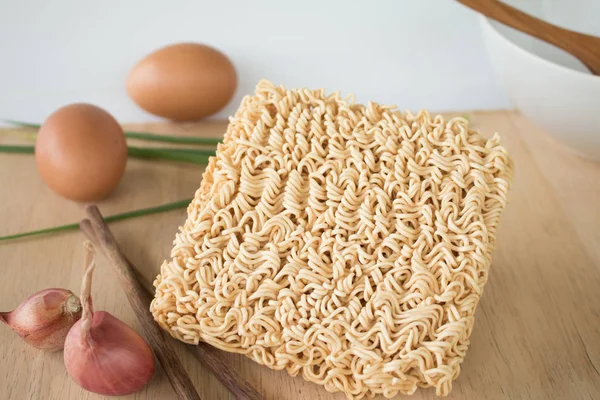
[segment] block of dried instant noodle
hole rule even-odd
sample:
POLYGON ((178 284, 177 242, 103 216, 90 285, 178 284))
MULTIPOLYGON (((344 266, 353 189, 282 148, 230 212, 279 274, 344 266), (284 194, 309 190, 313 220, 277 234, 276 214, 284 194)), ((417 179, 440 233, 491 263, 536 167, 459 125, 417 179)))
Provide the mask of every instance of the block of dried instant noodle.
POLYGON ((151 307, 155 320, 174 337, 192 345, 202 341, 227 351, 244 354, 259 363, 323 385, 330 392, 342 391, 350 398, 414 393, 417 387, 435 387, 437 395, 448 395, 465 356, 474 322, 474 313, 487 279, 498 226, 512 178, 512 164, 497 135, 489 139, 470 129, 466 120, 457 117, 448 121, 423 111, 415 115, 373 103, 360 105, 335 93, 306 89, 288 90, 262 80, 253 96, 246 96, 229 125, 224 140, 206 170, 200 187, 188 209, 188 218, 176 237, 170 260, 164 262, 155 283, 156 295, 151 307))

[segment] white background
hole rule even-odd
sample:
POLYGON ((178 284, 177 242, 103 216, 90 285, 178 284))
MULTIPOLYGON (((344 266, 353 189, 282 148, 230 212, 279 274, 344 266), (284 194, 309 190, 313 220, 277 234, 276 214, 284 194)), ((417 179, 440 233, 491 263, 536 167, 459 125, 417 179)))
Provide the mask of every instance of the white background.
POLYGON ((477 14, 450 0, 351 0, 157 1, 139 0, 117 1, 65 1, 0 0, 0 117, 39 122, 59 106, 73 102, 91 102, 107 109, 123 123, 156 119, 138 108, 126 95, 124 84, 129 69, 145 55, 161 46, 180 41, 195 41, 215 46, 231 58, 239 73, 239 86, 234 100, 218 116, 225 117, 236 109, 242 96, 252 92, 260 77, 291 87, 305 86, 339 90, 344 94, 354 93, 361 102, 372 100, 414 110, 426 108, 436 111, 503 108, 510 107, 509 99, 491 69, 480 33, 477 14))

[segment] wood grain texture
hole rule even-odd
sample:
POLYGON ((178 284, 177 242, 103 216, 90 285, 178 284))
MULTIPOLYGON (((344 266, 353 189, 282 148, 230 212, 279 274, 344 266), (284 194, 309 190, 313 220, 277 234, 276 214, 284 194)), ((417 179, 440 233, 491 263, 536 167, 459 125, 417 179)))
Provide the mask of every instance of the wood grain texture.
MULTIPOLYGON (((472 125, 488 135, 498 131, 516 164, 515 181, 498 234, 498 244, 488 282, 478 309, 470 349, 449 399, 600 399, 600 206, 600 165, 580 158, 549 139, 515 111, 492 111, 469 113, 472 125)), ((11 309, 33 292, 49 287, 62 287, 78 292, 81 278, 83 235, 78 231, 0 244, 0 268, 4 274, 0 282, 0 308, 11 309)), ((67 222, 76 222, 84 216, 83 207, 59 198, 43 185, 36 171, 32 155, 0 155, 0 235, 67 222)), ((31 399, 100 399, 104 397, 87 393, 71 381, 64 368, 61 353, 43 353, 29 347, 7 328, 0 325, 0 398, 12 400, 31 399)), ((156 205, 192 196, 200 183, 202 168, 177 163, 130 160, 124 179, 113 196, 99 204, 101 211, 107 214, 156 205)), ((156 276, 160 264, 169 254, 177 227, 183 224, 186 215, 184 209, 111 224, 111 230, 132 263, 143 269, 142 273, 148 280, 156 276)), ((256 364, 243 356, 215 351, 268 399, 276 400, 309 399, 345 399, 341 394, 331 395, 318 386, 256 364)), ((108 311, 139 331, 140 327, 108 264, 101 257, 96 272, 93 292, 95 309, 108 311)), ((206 400, 234 399, 228 390, 179 343, 175 348, 202 398, 206 400)), ((182 134, 222 135, 226 123, 212 122, 197 124, 131 125, 131 129, 182 134)), ((146 389, 126 399, 173 399, 173 391, 163 371, 159 369, 146 389)), ((417 391, 411 399, 435 399, 432 389, 417 391)), ((1 143, 23 143, 22 138, 0 134, 1 143)))
POLYGON ((456 0, 469 7, 490 18, 549 43, 570 53, 581 61, 594 75, 600 75, 600 38, 598 37, 569 30, 547 22, 523 12, 498 0, 456 0))

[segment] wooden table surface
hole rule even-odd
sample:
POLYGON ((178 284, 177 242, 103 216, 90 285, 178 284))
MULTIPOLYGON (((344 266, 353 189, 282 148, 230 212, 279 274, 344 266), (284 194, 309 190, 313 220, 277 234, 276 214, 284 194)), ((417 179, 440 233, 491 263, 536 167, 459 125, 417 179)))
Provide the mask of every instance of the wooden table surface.
MULTIPOLYGON (((500 228, 492 269, 478 310, 469 353, 449 399, 600 399, 600 165, 580 158, 553 141, 515 111, 468 112, 472 125, 487 134, 499 131, 516 165, 515 181, 500 228)), ((10 310, 32 293, 48 287, 64 287, 78 293, 82 272, 82 233, 72 232, 0 243, 0 309, 10 310)), ((37 173, 32 155, 0 155, 0 235, 78 221, 82 216, 82 207, 59 197, 46 188, 37 173)), ((65 370, 61 353, 45 353, 29 347, 5 326, 0 326, 0 399, 97 399, 102 397, 84 391, 71 381, 65 370)), ((130 160, 123 181, 113 195, 98 205, 105 215, 192 197, 200 182, 203 167, 167 162, 130 160)), ((169 255, 175 232, 185 219, 185 209, 114 223, 110 225, 128 257, 150 278, 156 276, 161 261, 169 255)), ((341 394, 332 395, 316 385, 258 365, 242 356, 222 353, 267 399, 345 399, 341 394)), ((101 259, 94 278, 93 296, 96 310, 106 310, 138 330, 139 326, 122 290, 117 285, 112 271, 101 259)), ((233 398, 211 374, 178 343, 175 347, 203 400, 233 398)), ((189 125, 159 124, 130 126, 137 129, 156 132, 220 136, 224 130, 224 121, 189 125)), ((145 390, 126 398, 137 399, 173 399, 173 393, 164 373, 159 369, 145 390)), ((0 143, 23 143, 23 136, 4 129, 0 143)), ((421 389, 412 399, 434 399, 433 389, 421 389)))

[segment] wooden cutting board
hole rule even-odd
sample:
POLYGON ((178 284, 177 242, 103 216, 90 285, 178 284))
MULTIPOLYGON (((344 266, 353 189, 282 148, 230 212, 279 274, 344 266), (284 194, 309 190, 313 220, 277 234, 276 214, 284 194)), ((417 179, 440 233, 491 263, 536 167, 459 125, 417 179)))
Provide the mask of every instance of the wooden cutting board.
MULTIPOLYGON (((515 111, 467 112, 473 126, 488 134, 498 131, 516 164, 515 181, 500 228, 491 273, 478 309, 470 350, 449 399, 600 399, 600 164, 579 158, 547 137, 515 111)), ((78 231, 0 243, 0 309, 9 310, 32 293, 48 287, 65 287, 78 293, 82 271, 82 235, 78 231)), ((82 206, 61 199, 44 186, 37 173, 33 156, 0 154, 0 235, 78 221, 82 216, 82 206)), ((97 399, 103 397, 85 392, 70 380, 63 366, 62 353, 47 354, 30 348, 5 326, 0 326, 0 399, 97 399)), ((114 195, 98 205, 105 215, 192 197, 201 180, 202 167, 166 162, 130 160, 123 180, 114 195)), ((149 278, 156 275, 161 261, 169 255, 175 232, 185 219, 185 209, 114 223, 110 225, 127 255, 149 278)), ((242 356, 222 353, 267 399, 345 399, 341 394, 332 395, 316 385, 258 365, 242 356)), ((101 260, 94 278, 94 301, 96 310, 106 310, 138 330, 138 325, 124 294, 115 282, 112 271, 101 260)), ((203 400, 233 399, 208 371, 178 344, 177 349, 203 400)), ((186 135, 222 136, 226 125, 225 121, 189 125, 159 124, 131 125, 131 129, 186 135)), ((173 399, 173 391, 160 367, 150 383, 143 391, 125 398, 138 399, 173 399)), ((24 143, 23 136, 5 129, 0 137, 0 143, 24 143)), ((422 389, 411 399, 434 399, 433 389, 422 389)))

